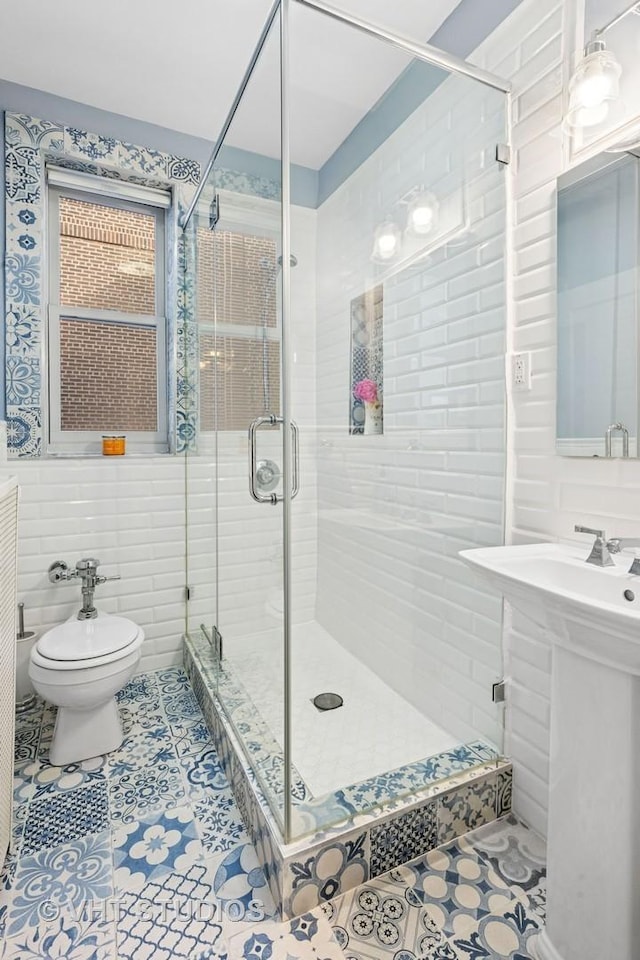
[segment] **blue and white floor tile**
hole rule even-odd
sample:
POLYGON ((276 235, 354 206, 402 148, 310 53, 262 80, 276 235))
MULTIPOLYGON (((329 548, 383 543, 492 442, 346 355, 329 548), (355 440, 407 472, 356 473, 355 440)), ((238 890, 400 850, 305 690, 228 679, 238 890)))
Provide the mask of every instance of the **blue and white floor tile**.
MULTIPOLYGON (((472 804, 480 824, 493 798, 459 792, 451 809, 444 811, 452 842, 420 859, 364 883, 332 900, 291 922, 277 923, 272 898, 185 672, 174 668, 136 677, 118 697, 126 740, 113 754, 60 768, 49 764, 48 752, 55 723, 55 710, 40 702, 17 720, 13 845, 0 876, 0 960, 207 960, 419 960, 528 960, 544 920, 545 852, 541 840, 510 816, 457 839, 460 804, 472 804)), ((379 871, 392 866, 407 833, 434 829, 431 808, 402 823, 402 835, 385 837, 383 824, 374 837, 379 871)))

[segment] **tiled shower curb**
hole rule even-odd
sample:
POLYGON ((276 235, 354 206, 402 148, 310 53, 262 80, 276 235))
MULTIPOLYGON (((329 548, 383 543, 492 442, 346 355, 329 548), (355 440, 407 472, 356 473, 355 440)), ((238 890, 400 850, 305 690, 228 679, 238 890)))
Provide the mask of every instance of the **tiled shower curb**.
POLYGON ((232 729, 215 696, 198 652, 198 642, 187 638, 184 647, 184 664, 250 837, 255 847, 272 895, 282 919, 290 919, 372 878, 409 861, 454 838, 510 812, 512 768, 510 762, 503 760, 488 761, 426 786, 410 795, 287 844, 282 843, 279 828, 232 729))

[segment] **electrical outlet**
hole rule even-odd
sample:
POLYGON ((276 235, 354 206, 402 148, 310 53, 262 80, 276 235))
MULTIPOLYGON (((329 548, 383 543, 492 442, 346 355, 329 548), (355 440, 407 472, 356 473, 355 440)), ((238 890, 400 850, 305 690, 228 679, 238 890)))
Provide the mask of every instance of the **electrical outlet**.
POLYGON ((531 389, 531 356, 529 352, 513 354, 512 359, 512 383, 514 391, 526 391, 531 389))

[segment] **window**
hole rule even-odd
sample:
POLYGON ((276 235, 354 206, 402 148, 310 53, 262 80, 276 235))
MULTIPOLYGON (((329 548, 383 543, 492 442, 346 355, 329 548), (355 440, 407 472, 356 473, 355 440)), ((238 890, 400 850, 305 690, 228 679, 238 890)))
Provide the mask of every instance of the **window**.
POLYGON ((122 183, 49 169, 49 313, 48 336, 49 380, 49 445, 52 452, 99 453, 102 434, 126 434, 128 452, 167 452, 168 446, 165 292, 165 210, 170 201, 170 194, 122 183))
POLYGON ((278 253, 274 234, 267 228, 264 234, 256 233, 253 225, 243 229, 242 210, 232 209, 241 202, 236 199, 222 202, 227 222, 220 222, 213 233, 204 228, 198 229, 197 296, 200 360, 200 425, 202 430, 246 430, 252 419, 263 414, 280 412, 280 335, 278 327, 277 296, 279 277, 278 253))

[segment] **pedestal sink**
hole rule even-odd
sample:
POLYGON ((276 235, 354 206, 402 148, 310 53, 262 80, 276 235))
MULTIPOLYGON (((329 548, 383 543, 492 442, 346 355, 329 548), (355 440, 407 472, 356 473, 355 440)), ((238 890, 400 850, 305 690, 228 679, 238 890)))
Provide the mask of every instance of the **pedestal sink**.
POLYGON ((552 647, 551 742, 548 847, 548 882, 547 925, 538 945, 539 960, 640 960, 640 577, 627 573, 632 557, 618 554, 614 566, 602 568, 585 563, 591 545, 546 544, 484 548, 464 551, 459 555, 503 593, 509 602, 546 629, 552 647))

